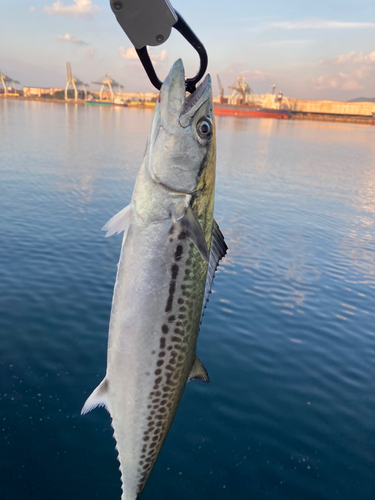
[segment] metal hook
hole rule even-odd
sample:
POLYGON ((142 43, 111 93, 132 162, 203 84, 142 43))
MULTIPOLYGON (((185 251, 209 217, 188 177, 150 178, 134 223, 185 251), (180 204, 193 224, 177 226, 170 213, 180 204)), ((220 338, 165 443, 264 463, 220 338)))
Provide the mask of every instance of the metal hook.
MULTIPOLYGON (((173 26, 194 48, 198 52, 200 60, 200 67, 195 77, 186 79, 185 83, 187 92, 193 93, 196 89, 196 86, 199 81, 203 77, 208 65, 208 58, 207 53, 203 45, 182 17, 177 11, 174 11, 177 16, 178 20, 173 26)), ((159 90, 161 89, 162 83, 157 76, 148 53, 147 46, 135 50, 136 51, 143 66, 152 84, 159 90)))

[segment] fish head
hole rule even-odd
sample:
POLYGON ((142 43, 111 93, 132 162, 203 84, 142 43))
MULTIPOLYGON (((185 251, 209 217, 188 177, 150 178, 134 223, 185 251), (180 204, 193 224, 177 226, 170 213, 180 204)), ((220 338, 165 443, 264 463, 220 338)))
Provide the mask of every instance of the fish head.
POLYGON ((215 150, 215 136, 211 84, 211 79, 208 74, 192 95, 186 97, 184 68, 181 59, 175 62, 161 88, 161 92, 155 107, 155 114, 149 138, 147 154, 147 166, 149 174, 154 182, 161 184, 168 189, 179 193, 192 194, 198 189, 208 165, 213 163, 207 161, 211 152, 215 150))

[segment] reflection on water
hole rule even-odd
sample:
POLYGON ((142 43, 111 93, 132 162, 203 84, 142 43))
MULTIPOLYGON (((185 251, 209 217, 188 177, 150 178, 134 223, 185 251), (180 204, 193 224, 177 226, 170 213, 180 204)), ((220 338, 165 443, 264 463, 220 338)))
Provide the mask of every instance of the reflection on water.
MULTIPOLYGON (((218 159, 215 216, 228 242, 229 252, 219 268, 201 330, 198 352, 210 375, 211 384, 188 383, 178 415, 142 498, 263 499, 350 499, 373 500, 375 488, 375 311, 374 219, 375 171, 375 127, 353 125, 218 117, 217 121, 218 159)), ((83 418, 79 414, 83 401, 104 375, 109 312, 122 237, 103 238, 100 227, 129 202, 153 114, 148 110, 0 101, 0 241, 0 350, 2 423, 0 464, 2 497, 16 500, 65 499, 73 493, 76 498, 120 499, 120 483, 108 413, 98 410, 83 418)))

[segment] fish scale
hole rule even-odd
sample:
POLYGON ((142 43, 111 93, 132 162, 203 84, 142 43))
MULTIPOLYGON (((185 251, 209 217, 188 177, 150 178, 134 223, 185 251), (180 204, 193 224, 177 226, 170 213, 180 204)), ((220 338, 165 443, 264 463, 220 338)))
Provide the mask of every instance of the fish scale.
POLYGON ((180 60, 175 63, 162 87, 148 141, 144 160, 138 175, 130 204, 106 223, 107 236, 124 231, 113 297, 109 329, 106 377, 85 402, 82 413, 86 413, 97 406, 105 406, 111 415, 122 480, 122 500, 137 500, 141 494, 162 447, 174 418, 187 381, 194 378, 209 382, 207 372, 196 355, 196 346, 203 309, 218 262, 226 253, 226 245, 213 216, 215 172, 215 137, 210 79, 208 75, 192 96, 186 98, 183 66, 180 60))

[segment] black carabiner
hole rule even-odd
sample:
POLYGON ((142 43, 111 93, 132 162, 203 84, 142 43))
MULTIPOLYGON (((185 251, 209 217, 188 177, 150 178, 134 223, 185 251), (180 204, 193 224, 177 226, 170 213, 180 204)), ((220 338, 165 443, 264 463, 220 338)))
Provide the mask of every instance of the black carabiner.
MULTIPOLYGON (((194 48, 198 52, 200 60, 200 67, 198 73, 192 78, 185 79, 186 89, 188 92, 192 93, 196 90, 196 86, 199 81, 203 77, 208 65, 208 58, 207 53, 203 45, 179 13, 175 10, 178 20, 173 26, 194 48)), ((147 46, 145 46, 140 49, 135 49, 144 68, 152 84, 159 90, 161 89, 162 83, 156 74, 147 50, 147 46)))

